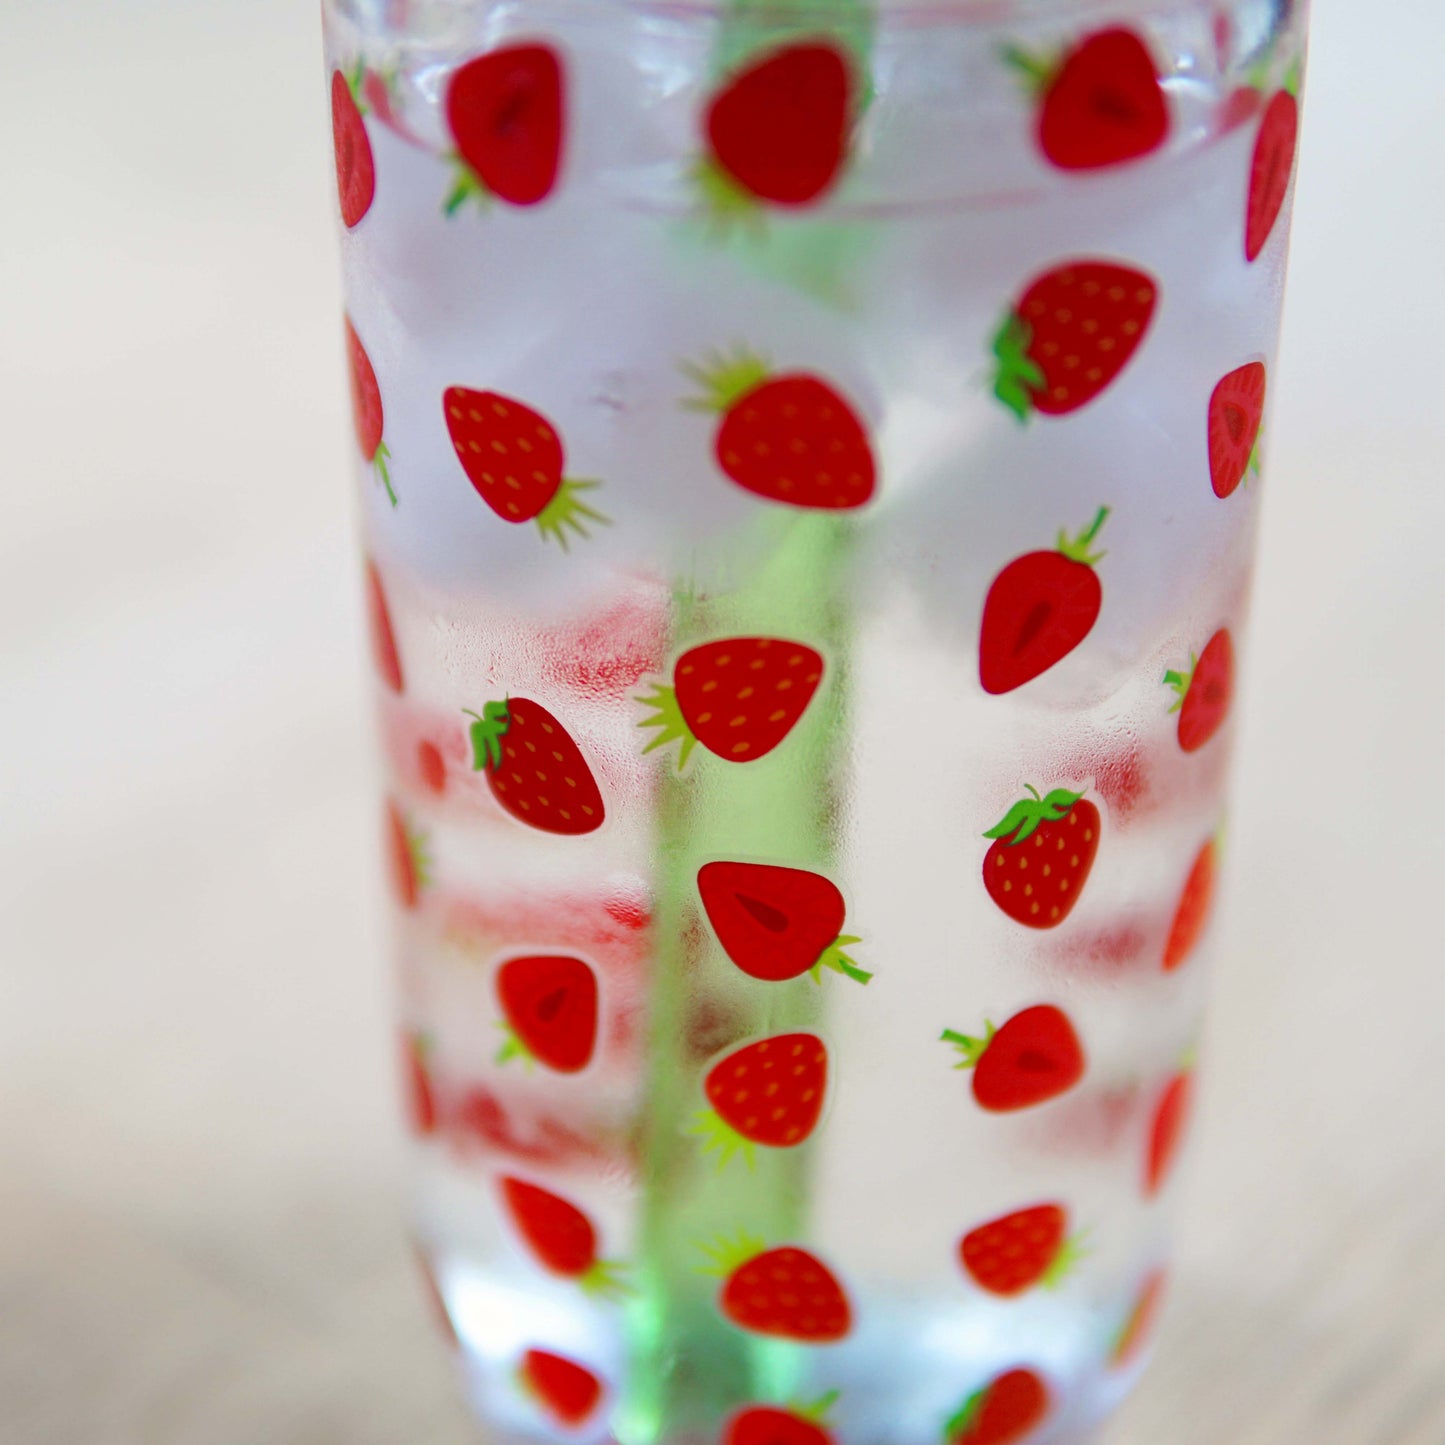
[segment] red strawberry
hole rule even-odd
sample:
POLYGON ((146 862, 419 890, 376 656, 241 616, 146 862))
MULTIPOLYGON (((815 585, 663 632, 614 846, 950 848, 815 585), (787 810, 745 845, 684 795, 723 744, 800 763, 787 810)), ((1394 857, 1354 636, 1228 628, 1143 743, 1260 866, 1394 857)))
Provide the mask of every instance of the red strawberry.
POLYGON ((1207 434, 1211 480, 1215 495, 1222 499, 1232 495, 1248 472, 1258 470, 1256 445, 1262 422, 1266 388, 1266 369, 1262 362, 1251 362, 1227 374, 1216 385, 1209 401, 1207 434))
POLYGON ((1059 1204, 1044 1204, 1010 1213, 973 1228, 960 1242, 960 1257, 965 1270, 983 1290, 1005 1297, 1015 1296, 1039 1284, 1051 1288, 1059 1282, 1079 1256, 1079 1245, 1067 1238, 1068 1218, 1065 1209, 1059 1204))
POLYGON ((466 711, 474 720, 469 729, 475 771, 486 770, 490 787, 498 803, 517 820, 544 831, 567 835, 587 834, 601 826, 605 816, 604 803, 588 763, 566 729, 540 704, 522 697, 487 703, 481 715, 466 711))
POLYGON ((412 1033, 404 1036, 405 1089, 408 1119, 414 1132, 422 1137, 434 1134, 438 1127, 439 1113, 435 1091, 429 1067, 430 1041, 423 1035, 412 1033))
POLYGON ((1110 1363, 1114 1368, 1121 1368, 1133 1362, 1147 1342, 1162 1304, 1166 1278, 1164 1271, 1157 1271, 1145 1281, 1136 1298, 1127 1321, 1116 1339, 1111 1352, 1110 1363))
POLYGON ((1030 785, 1030 797, 1018 800, 999 823, 982 835, 995 840, 984 855, 983 880, 992 899, 1008 917, 1030 928, 1053 929, 1064 921, 1076 905, 1093 866, 1099 843, 1102 822, 1097 807, 1078 793, 1056 788, 1044 798, 1030 785))
POLYGON ((1196 946, 1209 920, 1215 892, 1217 852, 1214 840, 1210 839, 1202 847, 1194 860, 1178 903, 1164 951, 1162 966, 1165 972, 1173 971, 1186 962, 1196 946))
POLYGON ((559 1073, 576 1073, 588 1067, 596 1044, 598 1009, 597 979, 591 967, 580 959, 565 955, 530 955, 510 959, 497 970, 495 985, 499 1003, 505 1017, 508 1037, 497 1058, 502 1064, 515 1057, 538 1060, 559 1073))
POLYGON ((1193 1074, 1188 1067, 1171 1078, 1160 1098, 1150 1125, 1145 1167, 1145 1194, 1151 1197, 1160 1191, 1172 1171, 1182 1144, 1193 1101, 1193 1074))
POLYGON ((395 76, 368 70, 363 77, 360 89, 360 98, 379 122, 412 146, 422 149, 429 149, 427 142, 412 129, 394 102, 392 91, 395 76))
POLYGON ((731 1419, 723 1436, 722 1445, 834 1445, 834 1437, 822 1424, 827 1411, 837 1397, 838 1391, 832 1391, 812 1405, 784 1409, 766 1406, 748 1406, 736 1413, 731 1419))
POLYGON ((1103 554, 1091 554, 1089 549, 1110 512, 1103 506, 1087 529, 1071 540, 1061 529, 1055 550, 1030 552, 1013 560, 994 578, 984 602, 979 649, 980 679, 986 693, 1004 694, 1041 675, 1076 648, 1093 628, 1102 606, 1102 589, 1093 566, 1103 554))
POLYGON ((434 794, 441 795, 446 791, 447 775, 446 761, 437 745, 429 740, 423 740, 417 746, 417 765, 419 774, 425 787, 434 794))
POLYGON ((1041 1104, 1071 1089, 1083 1076, 1086 1062, 1079 1040, 1066 1014, 1052 1005, 1036 1005, 1019 1012, 998 1029, 986 1021, 982 1040, 945 1029, 941 1039, 952 1044, 963 1057, 957 1068, 974 1070, 973 1094, 980 1107, 992 1112, 1008 1112, 1041 1104))
POLYGON ((411 911, 418 906, 421 892, 429 883, 429 861, 425 836, 410 829, 396 804, 388 801, 386 813, 386 841, 389 866, 394 895, 401 906, 411 911))
POLYGON ((1279 218, 1289 186, 1298 142, 1299 110, 1295 96, 1286 89, 1275 92, 1266 107, 1252 156, 1246 212, 1245 255, 1249 262, 1254 262, 1263 250, 1279 218))
POLYGON ((1150 52, 1140 36, 1127 28, 1112 28, 1084 36, 1054 66, 1013 47, 1005 55, 1041 95, 1036 135, 1043 154, 1055 166, 1065 170, 1093 170, 1135 160, 1161 147, 1168 134, 1170 122, 1166 99, 1150 52))
POLYGON ((810 1343, 830 1343, 846 1337, 852 1325, 851 1305, 840 1283, 824 1263, 808 1251, 792 1246, 764 1248, 761 1241, 742 1236, 735 1242, 724 1241, 705 1249, 712 1263, 706 1272, 724 1277, 718 1305, 727 1319, 745 1330, 810 1343))
POLYGON ((752 1145, 789 1149, 805 1142, 817 1126, 827 1088, 828 1056, 824 1042, 812 1033, 794 1032, 760 1039, 733 1051, 709 1068, 702 1087, 712 1108, 698 1116, 694 1131, 706 1140, 705 1149, 718 1149, 724 1164, 739 1148, 751 1162, 752 1145))
POLYGON ((563 1198, 544 1189, 512 1177, 502 1177, 499 1182, 502 1197, 512 1221, 542 1265, 551 1272, 576 1281, 587 1291, 601 1296, 615 1296, 626 1292, 615 1264, 598 1259, 596 1230, 587 1215, 563 1198))
POLYGON ((363 118, 347 79, 339 69, 331 77, 331 101, 335 163, 341 212, 344 223, 349 229, 356 226, 367 213, 374 199, 375 185, 374 159, 363 118))
POLYGON ((1260 113, 1265 98, 1253 85, 1243 85, 1235 88, 1226 95, 1220 105, 1215 123, 1215 136, 1223 136, 1247 123, 1260 113))
POLYGON ((593 1372, 571 1359, 546 1351, 534 1348, 526 1351, 519 1369, 519 1382, 526 1393, 559 1424, 568 1427, 579 1427, 595 1412, 602 1395, 602 1382, 593 1372))
POLYGON ((560 437, 545 417, 518 401, 498 394, 452 386, 443 395, 443 409, 452 442, 464 472, 483 501, 504 521, 519 524, 534 519, 543 538, 554 537, 566 551, 569 542, 564 529, 570 527, 583 537, 589 536, 583 517, 604 524, 608 519, 582 502, 578 494, 598 487, 599 482, 564 478, 564 453, 560 437))
POLYGON ((399 694, 404 691, 404 678, 390 613, 379 571, 374 562, 367 560, 366 567, 367 612, 374 662, 378 673, 385 685, 393 692, 399 694))
POLYGON ((866 985, 872 974, 858 968, 843 949, 860 941, 856 936, 841 936, 846 906, 840 890, 826 878, 809 871, 771 865, 719 861, 703 865, 697 876, 698 890, 711 925, 728 957, 747 975, 765 981, 787 981, 810 971, 817 982, 824 966, 866 985))
POLYGON ((801 207, 820 200, 836 181, 846 159, 853 83, 848 60, 836 46, 816 39, 780 46, 733 75, 708 106, 705 121, 708 149, 699 176, 707 203, 720 214, 745 210, 759 202, 801 207))
POLYGON ((1233 696, 1234 680, 1234 658, 1231 634, 1226 627, 1215 632, 1197 658, 1192 656, 1190 670, 1184 674, 1171 669, 1165 673, 1164 682, 1178 693, 1178 699, 1170 710, 1179 714, 1177 732, 1179 744, 1185 752, 1194 752, 1201 748, 1216 734, 1226 721, 1233 696))
POLYGON ((1075 412, 1096 398, 1123 370, 1141 342, 1153 316, 1158 295, 1157 283, 1140 271, 1110 261, 1080 260, 1061 264, 1033 279, 994 337, 992 351, 998 363, 994 394, 1024 422, 1035 412, 1055 416, 1075 412))
POLYGON ((460 175, 444 206, 451 216, 470 196, 483 200, 489 193, 513 205, 529 206, 543 201, 554 189, 561 163, 564 131, 564 83, 562 65, 556 52, 545 44, 531 43, 501 47, 468 61, 450 78, 445 99, 447 124, 456 143, 460 175))
POLYGON ((643 753, 680 739, 679 771, 685 768, 693 746, 697 743, 724 760, 742 763, 760 759, 780 744, 797 724, 816 691, 824 672, 823 656, 805 644, 777 638, 741 637, 717 640, 694 647, 680 655, 674 671, 675 687, 654 683, 650 694, 637 698, 656 711, 639 726, 661 729, 643 753))
POLYGON ((771 374, 767 360, 741 349, 731 356, 713 354, 703 366, 686 365, 683 371, 703 388, 702 395, 685 403, 692 409, 718 413, 724 417, 715 437, 714 452, 721 470, 744 490, 771 501, 820 510, 846 510, 864 505, 874 493, 876 467, 868 436, 854 409, 831 384, 806 372, 771 374))
POLYGON ((1009 1445, 1022 1440, 1042 1422, 1049 1410, 1050 1402, 1048 1391, 1039 1376, 1029 1369, 1017 1368, 1000 1374, 967 1400, 945 1426, 945 1438, 949 1445, 1009 1445))
POLYGON ((383 441, 384 415, 379 386, 373 366, 350 320, 345 318, 345 331, 353 418, 358 445, 364 460, 372 464, 383 483, 393 507, 397 506, 397 498, 390 482, 387 461, 390 454, 383 441))

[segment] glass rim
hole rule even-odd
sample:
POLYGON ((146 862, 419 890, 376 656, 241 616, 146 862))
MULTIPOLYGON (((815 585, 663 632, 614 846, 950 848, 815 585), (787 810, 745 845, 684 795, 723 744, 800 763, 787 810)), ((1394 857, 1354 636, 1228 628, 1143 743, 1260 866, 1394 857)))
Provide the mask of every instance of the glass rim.
MULTIPOLYGON (((1047 26, 1096 20, 1104 24, 1162 19, 1197 11, 1207 13, 1239 7, 1249 0, 879 0, 863 10, 880 30, 942 28, 987 31, 1014 25, 1047 26)), ((485 0, 427 0, 441 12, 494 9, 524 23, 526 15, 565 12, 583 13, 601 23, 610 15, 648 17, 685 24, 715 23, 729 17, 737 0, 526 0, 526 4, 487 4, 485 0)), ((818 28, 820 32, 842 20, 857 20, 857 15, 831 13, 826 0, 778 0, 743 17, 751 30, 818 28)), ((323 0, 324 9, 354 16, 374 4, 383 10, 391 9, 395 0, 323 0)), ((1307 8, 1308 0, 1277 0, 1282 9, 1307 8)))

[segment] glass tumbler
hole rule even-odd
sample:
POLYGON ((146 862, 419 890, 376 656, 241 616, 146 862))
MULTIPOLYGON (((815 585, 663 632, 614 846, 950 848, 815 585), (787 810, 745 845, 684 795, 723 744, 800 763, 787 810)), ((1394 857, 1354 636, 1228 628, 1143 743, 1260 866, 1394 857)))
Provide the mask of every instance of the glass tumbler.
POLYGON ((1147 1354, 1161 1293, 1208 973, 1219 845, 1285 265, 1306 13, 1288 0, 325 0, 358 488, 386 793, 384 808, 417 1245, 488 1439, 655 1445, 1060 1445, 1092 1439, 1147 1354))

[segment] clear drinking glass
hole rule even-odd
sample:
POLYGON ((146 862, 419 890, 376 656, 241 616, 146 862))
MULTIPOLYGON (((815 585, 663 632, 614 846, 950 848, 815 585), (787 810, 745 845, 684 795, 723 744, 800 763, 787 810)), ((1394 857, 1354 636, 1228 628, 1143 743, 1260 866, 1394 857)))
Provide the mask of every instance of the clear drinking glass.
POLYGON ((1161 1292, 1177 1157, 1187 1128, 1257 508, 1260 438, 1281 306, 1306 15, 1287 0, 1117 0, 998 3, 836 0, 326 0, 325 15, 368 596, 375 644, 417 1238, 489 1438, 791 1445, 990 1445, 1087 1440, 1137 1374, 1161 1292))

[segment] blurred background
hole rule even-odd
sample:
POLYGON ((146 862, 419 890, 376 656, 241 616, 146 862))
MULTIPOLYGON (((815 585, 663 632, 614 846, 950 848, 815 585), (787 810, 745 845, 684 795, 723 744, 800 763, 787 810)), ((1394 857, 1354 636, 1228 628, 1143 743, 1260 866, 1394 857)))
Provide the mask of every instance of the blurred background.
MULTIPOLYGON (((315 5, 295 1, 9 0, 0 19, 0 822, 0 1437, 9 1445, 462 1442, 472 1438, 429 1326, 403 1236, 390 1033, 341 355, 328 114, 315 5)), ((1231 890, 1183 1249, 1157 1363, 1109 1439, 1121 1445, 1439 1445, 1445 1438, 1445 1171, 1439 1067, 1445 842, 1441 787, 1445 407, 1439 402, 1445 313, 1445 11, 1432 0, 1319 0, 1229 866, 1231 890)))

